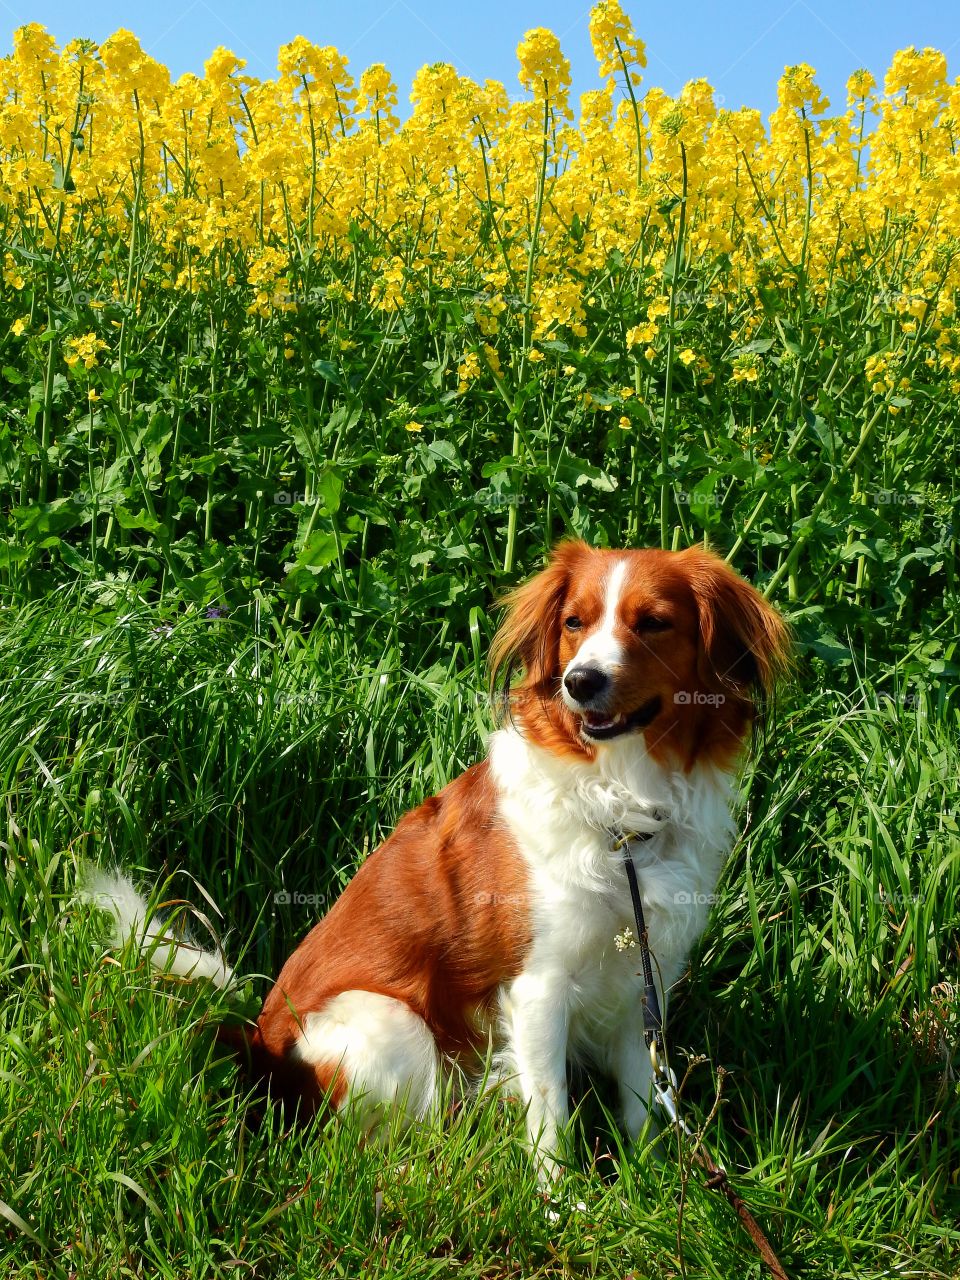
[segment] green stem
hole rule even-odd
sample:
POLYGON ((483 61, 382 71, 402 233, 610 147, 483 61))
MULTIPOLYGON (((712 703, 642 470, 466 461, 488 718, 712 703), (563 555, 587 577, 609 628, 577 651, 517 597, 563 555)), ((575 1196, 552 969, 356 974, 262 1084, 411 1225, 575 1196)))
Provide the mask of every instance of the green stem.
MULTIPOLYGON (((523 313, 522 346, 518 370, 518 387, 522 389, 532 337, 532 302, 533 280, 545 195, 549 132, 549 97, 545 89, 541 161, 538 176, 534 219, 528 252, 523 297, 523 313)), ((514 564, 517 532, 518 504, 512 503, 508 512, 507 534, 504 558, 504 574, 511 574, 514 564)), ((515 463, 519 462, 522 438, 520 417, 522 409, 514 398, 514 426, 511 450, 511 455, 515 463)))
POLYGON ((636 187, 640 189, 642 178, 642 165, 643 151, 642 128, 640 118, 640 110, 630 75, 629 68, 624 56, 619 40, 615 38, 615 47, 624 72, 626 89, 630 100, 633 118, 636 143, 636 187))
POLYGON ((875 411, 863 428, 857 444, 839 468, 834 471, 819 495, 809 515, 807 525, 799 531, 790 552, 768 582, 763 593, 766 599, 771 597, 785 576, 793 572, 799 560, 800 553, 811 535, 817 518, 831 495, 840 477, 850 472, 855 466, 887 408, 885 400, 875 411))
POLYGON ((678 227, 673 256, 673 276, 671 284, 668 321, 667 358, 661 431, 660 542, 662 550, 670 546, 669 536, 671 488, 667 478, 671 444, 672 406, 672 390, 675 346, 674 327, 677 294, 683 256, 688 182, 687 161, 684 143, 679 141, 682 165, 682 191, 678 227))

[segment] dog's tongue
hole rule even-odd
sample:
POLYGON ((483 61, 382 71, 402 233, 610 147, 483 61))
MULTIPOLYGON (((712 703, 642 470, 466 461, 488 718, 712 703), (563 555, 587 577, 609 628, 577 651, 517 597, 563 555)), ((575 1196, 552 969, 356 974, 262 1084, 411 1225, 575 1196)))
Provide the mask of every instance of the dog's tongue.
POLYGON ((598 729, 603 729, 612 728, 623 719, 623 715, 617 715, 612 717, 606 714, 597 712, 592 712, 586 710, 582 712, 582 718, 588 727, 598 729))

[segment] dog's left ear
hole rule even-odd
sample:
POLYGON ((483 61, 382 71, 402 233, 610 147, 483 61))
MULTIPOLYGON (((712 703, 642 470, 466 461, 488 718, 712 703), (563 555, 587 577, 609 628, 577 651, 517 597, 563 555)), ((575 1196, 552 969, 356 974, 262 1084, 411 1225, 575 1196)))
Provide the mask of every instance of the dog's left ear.
POLYGON ((589 548, 581 541, 570 539, 562 542, 552 551, 545 568, 531 579, 508 594, 500 603, 506 610, 504 619, 493 641, 490 658, 491 688, 509 689, 512 677, 521 668, 524 673, 524 685, 538 687, 559 676, 558 663, 561 605, 568 590, 574 566, 583 557, 590 554, 589 548))
POLYGON ((699 612, 700 638, 697 673, 708 687, 718 691, 727 690, 748 698, 751 688, 769 696, 790 668, 790 640, 788 628, 776 610, 772 608, 756 589, 716 556, 695 546, 682 553, 699 612))

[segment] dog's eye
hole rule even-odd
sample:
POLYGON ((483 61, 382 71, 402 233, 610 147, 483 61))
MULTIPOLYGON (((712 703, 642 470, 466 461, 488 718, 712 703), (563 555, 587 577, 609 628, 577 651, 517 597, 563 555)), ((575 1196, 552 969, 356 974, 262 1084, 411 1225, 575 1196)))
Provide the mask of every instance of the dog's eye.
POLYGON ((564 620, 564 625, 567 630, 574 631, 579 631, 583 626, 581 619, 575 615, 570 615, 564 620))
POLYGON ((634 625, 634 630, 638 633, 645 633, 660 632, 671 629, 672 625, 668 620, 652 616, 642 616, 634 625))

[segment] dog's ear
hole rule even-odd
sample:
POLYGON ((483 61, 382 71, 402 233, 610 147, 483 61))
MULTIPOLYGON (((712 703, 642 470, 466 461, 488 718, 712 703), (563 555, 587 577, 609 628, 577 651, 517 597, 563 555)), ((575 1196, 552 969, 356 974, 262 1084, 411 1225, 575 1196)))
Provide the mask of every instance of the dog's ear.
POLYGON ((559 674, 560 611, 568 591, 574 565, 589 549, 583 541, 569 540, 559 544, 551 554, 546 568, 531 579, 508 594, 500 603, 507 611, 492 644, 490 658, 491 687, 495 690, 508 691, 513 676, 521 667, 525 673, 524 684, 535 687, 559 674))
POLYGON ((731 692, 749 699, 751 689, 767 697, 790 669, 790 641, 788 628, 776 610, 772 608, 756 589, 716 556, 695 546, 682 553, 699 614, 700 636, 697 673, 710 690, 731 692))

